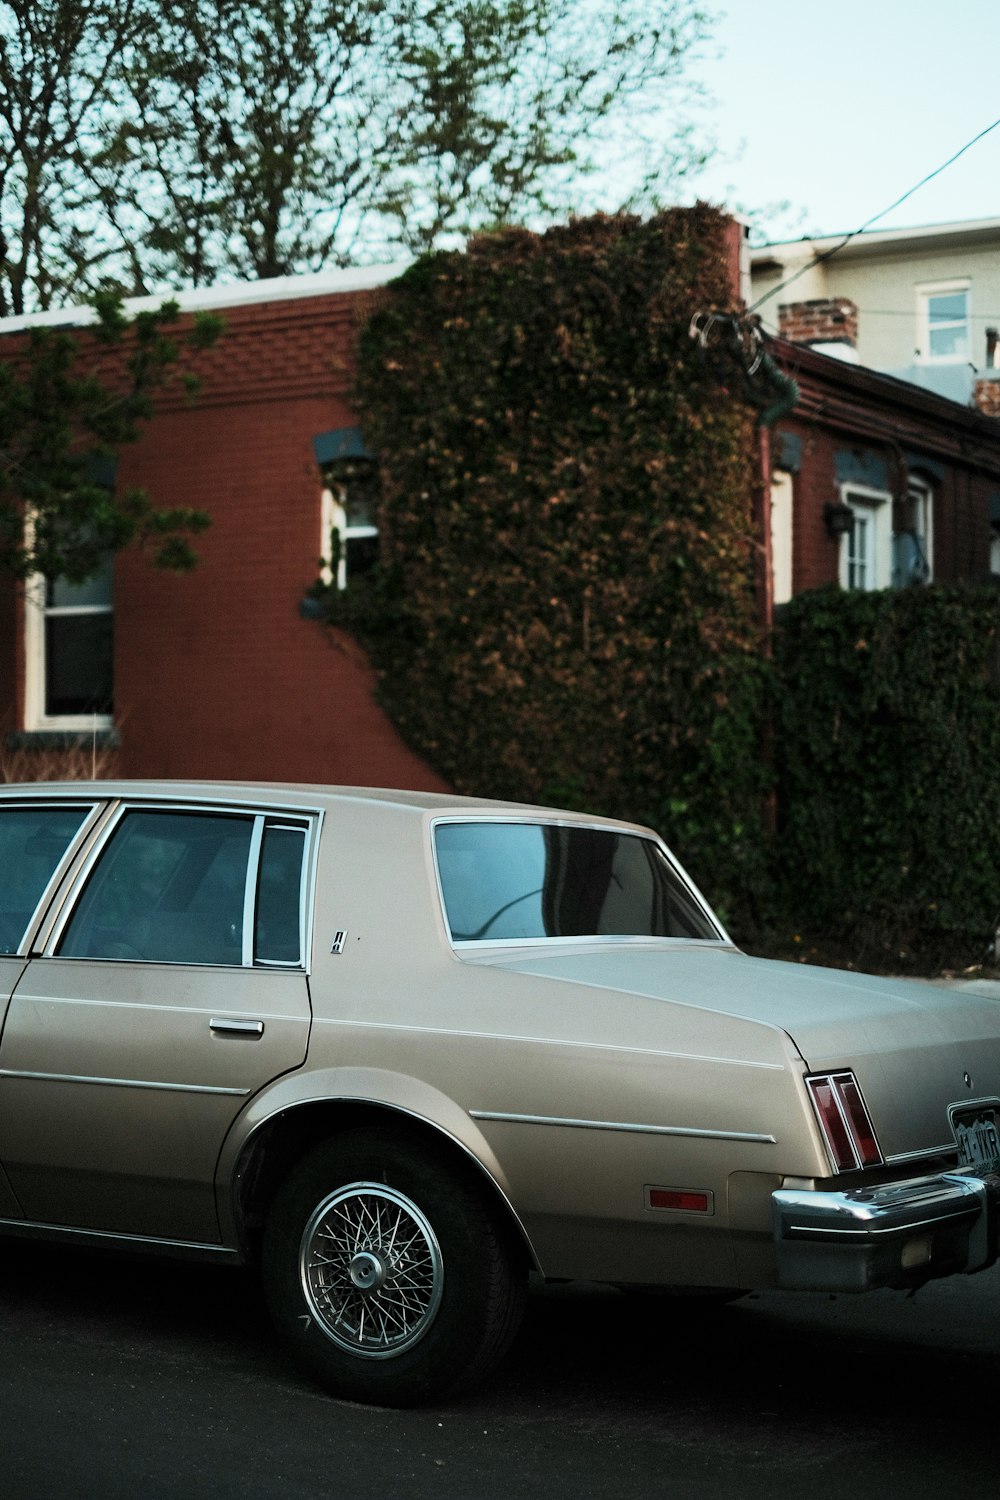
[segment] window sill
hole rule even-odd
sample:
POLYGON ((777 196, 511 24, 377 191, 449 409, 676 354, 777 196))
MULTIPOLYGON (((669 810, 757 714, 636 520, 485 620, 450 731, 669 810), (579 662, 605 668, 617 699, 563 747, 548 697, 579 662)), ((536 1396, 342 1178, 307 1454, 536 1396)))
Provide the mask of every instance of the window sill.
POLYGON ((12 732, 7 735, 4 743, 7 750, 37 750, 41 751, 66 750, 95 747, 104 750, 119 749, 121 744, 120 733, 116 727, 108 727, 95 730, 45 730, 12 732))

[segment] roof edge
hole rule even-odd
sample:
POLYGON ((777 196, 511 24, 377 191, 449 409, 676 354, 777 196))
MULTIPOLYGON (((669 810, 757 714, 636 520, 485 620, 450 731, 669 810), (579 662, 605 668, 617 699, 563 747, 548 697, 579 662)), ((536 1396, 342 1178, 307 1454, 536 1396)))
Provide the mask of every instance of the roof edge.
MULTIPOLYGON (((124 308, 130 315, 157 310, 164 302, 175 301, 183 312, 221 310, 258 304, 291 301, 332 294, 345 294, 377 288, 397 278, 413 263, 407 259, 381 265, 332 269, 314 273, 223 284, 183 291, 168 288, 159 293, 125 299, 124 308)), ((87 327, 97 321, 94 309, 86 304, 0 318, 0 335, 19 332, 33 327, 87 327)))

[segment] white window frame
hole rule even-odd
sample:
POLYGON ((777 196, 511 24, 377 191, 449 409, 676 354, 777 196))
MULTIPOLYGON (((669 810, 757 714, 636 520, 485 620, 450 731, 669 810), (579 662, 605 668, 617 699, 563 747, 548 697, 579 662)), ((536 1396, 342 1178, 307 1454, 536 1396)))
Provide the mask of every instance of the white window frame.
POLYGON ((46 712, 47 655, 46 646, 46 622, 48 618, 104 614, 114 616, 114 602, 108 605, 48 606, 47 601, 47 581, 43 575, 37 574, 29 577, 24 590, 25 663, 25 698, 24 727, 27 732, 62 731, 73 733, 106 730, 113 727, 113 715, 97 713, 81 715, 51 715, 46 712))
POLYGON ((840 502, 849 507, 855 515, 855 526, 841 537, 839 556, 839 581, 842 588, 869 591, 891 587, 892 573, 892 497, 890 493, 860 484, 849 483, 840 486, 840 502), (866 545, 871 544, 864 564, 870 576, 862 583, 852 581, 852 565, 856 565, 855 544, 859 526, 865 526, 866 545))
POLYGON ((347 560, 348 556, 348 541, 379 536, 378 529, 375 525, 349 525, 346 504, 345 486, 327 485, 323 488, 321 499, 321 580, 328 586, 335 582, 339 591, 345 590, 348 582, 347 560), (340 542, 336 567, 336 574, 334 578, 332 535, 337 532, 340 542))
MULTIPOLYGON (((907 503, 912 506, 915 524, 912 529, 919 542, 927 568, 925 582, 932 581, 934 574, 933 520, 933 508, 934 492, 931 483, 920 475, 910 478, 907 503)), ((905 582, 899 586, 907 586, 905 582)))
POLYGON ((789 602, 793 593, 793 476, 789 471, 775 470, 772 475, 770 500, 773 603, 777 605, 789 602))
POLYGON ((949 281, 919 284, 916 289, 917 295, 917 338, 916 361, 923 364, 963 364, 971 361, 972 339, 971 278, 957 278, 949 281), (937 327, 956 328, 965 327, 965 348, 959 351, 946 354, 933 354, 931 348, 930 302, 934 296, 951 295, 964 292, 966 299, 966 316, 937 327))

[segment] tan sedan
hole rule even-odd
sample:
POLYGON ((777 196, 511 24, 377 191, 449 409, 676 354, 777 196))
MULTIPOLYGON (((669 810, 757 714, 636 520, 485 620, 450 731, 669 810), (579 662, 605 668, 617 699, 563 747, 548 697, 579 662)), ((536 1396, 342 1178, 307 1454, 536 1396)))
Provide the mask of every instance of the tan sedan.
POLYGON ((260 1264, 275 1324, 303 1362, 336 1394, 393 1404, 440 1398, 494 1366, 516 1329, 530 1275, 724 1296, 765 1287, 864 1291, 984 1268, 996 1258, 994 1173, 1000 1164, 1000 1007, 952 990, 754 960, 738 951, 660 840, 646 829, 565 812, 411 793, 233 784, 102 783, 5 788, 0 803, 0 1232, 260 1264))

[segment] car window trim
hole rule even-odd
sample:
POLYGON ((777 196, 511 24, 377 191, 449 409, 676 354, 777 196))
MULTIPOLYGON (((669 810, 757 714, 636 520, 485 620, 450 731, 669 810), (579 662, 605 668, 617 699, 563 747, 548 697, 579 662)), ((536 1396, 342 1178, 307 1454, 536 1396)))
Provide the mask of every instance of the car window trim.
MULTIPOLYGON (((309 974, 313 922, 312 901, 324 810, 310 806, 303 807, 273 806, 225 801, 202 802, 142 797, 119 797, 108 803, 98 830, 92 833, 89 847, 78 851, 75 860, 61 864, 62 880, 56 902, 34 951, 32 957, 59 958, 58 947, 93 871, 122 819, 131 811, 154 812, 240 817, 254 822, 250 845, 259 819, 260 829, 257 863, 248 855, 243 914, 244 923, 240 965, 224 965, 228 970, 272 969, 309 974), (269 819, 302 829, 305 839, 299 885, 299 960, 253 960, 256 894, 259 871, 259 848, 263 841, 263 831, 269 819), (247 963, 247 891, 253 903, 249 938, 251 961, 247 963)), ((72 962, 97 963, 130 963, 174 967, 212 968, 221 966, 170 960, 91 958, 72 958, 72 962)))
MULTIPOLYGON (((304 835, 303 853, 300 865, 299 890, 299 960, 264 959, 256 956, 256 908, 255 904, 251 935, 251 967, 294 970, 307 968, 306 957, 308 953, 307 942, 311 909, 312 865, 318 843, 318 825, 312 847, 310 847, 311 822, 290 812, 285 814, 265 814, 261 835, 261 846, 266 829, 300 832, 304 835), (290 820, 281 822, 281 816, 290 820)), ((258 858, 255 895, 259 892, 260 874, 260 863, 258 858)))

